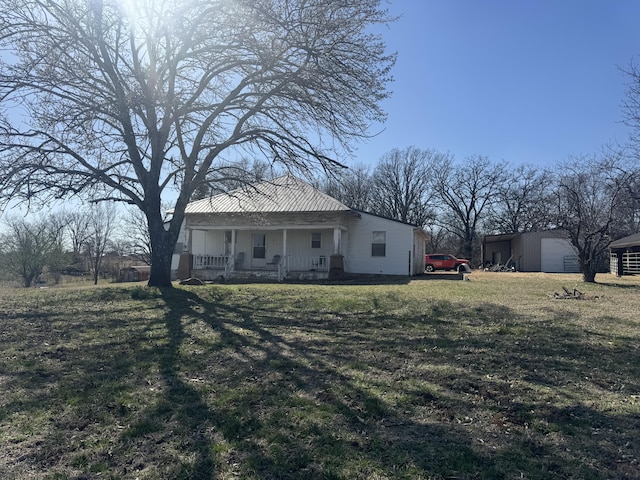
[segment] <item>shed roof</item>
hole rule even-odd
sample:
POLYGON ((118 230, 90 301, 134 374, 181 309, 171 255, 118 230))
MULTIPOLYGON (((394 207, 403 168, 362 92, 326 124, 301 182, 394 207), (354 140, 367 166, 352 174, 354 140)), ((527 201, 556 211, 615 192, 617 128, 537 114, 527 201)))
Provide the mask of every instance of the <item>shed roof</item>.
POLYGON ((185 214, 214 213, 306 212, 335 211, 352 211, 349 207, 294 176, 289 174, 231 191, 189 203, 185 209, 185 214))
POLYGON ((151 266, 147 265, 131 265, 123 268, 122 270, 130 270, 142 272, 150 272, 151 268, 151 266))
POLYGON ((522 233, 513 233, 509 234, 500 234, 488 235, 484 236, 484 243, 489 243, 507 241, 512 240, 517 237, 522 235, 520 234, 522 233))
POLYGON ((611 248, 623 248, 635 246, 640 246, 640 233, 636 233, 631 235, 617 240, 613 242, 608 246, 611 248))

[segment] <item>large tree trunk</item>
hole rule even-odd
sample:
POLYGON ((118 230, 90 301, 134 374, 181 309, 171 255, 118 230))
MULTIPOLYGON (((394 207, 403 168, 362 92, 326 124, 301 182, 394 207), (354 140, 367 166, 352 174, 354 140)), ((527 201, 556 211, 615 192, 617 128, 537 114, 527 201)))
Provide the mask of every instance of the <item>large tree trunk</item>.
POLYGON ((175 242, 170 244, 167 236, 162 236, 161 241, 152 241, 151 264, 151 269, 148 286, 163 287, 172 287, 171 266, 172 258, 175 242))
POLYGON ((37 275, 31 274, 23 274, 23 284, 25 288, 27 288, 31 287, 32 284, 36 276, 37 275))
POLYGON ((595 283, 595 280, 596 272, 592 270, 585 270, 583 273, 583 281, 587 283, 595 283))
POLYGON ((473 254, 473 235, 466 231, 462 246, 462 251, 464 258, 470 260, 468 261, 473 262, 472 256, 473 254))
POLYGON ((172 258, 181 225, 173 225, 177 220, 172 221, 172 225, 169 230, 165 229, 164 224, 161 219, 153 221, 149 218, 149 228, 151 247, 151 271, 148 286, 161 287, 171 287, 172 283, 171 268, 172 258))
POLYGON ((595 279, 597 271, 596 267, 593 262, 581 258, 580 261, 582 275, 584 283, 595 283, 595 279))

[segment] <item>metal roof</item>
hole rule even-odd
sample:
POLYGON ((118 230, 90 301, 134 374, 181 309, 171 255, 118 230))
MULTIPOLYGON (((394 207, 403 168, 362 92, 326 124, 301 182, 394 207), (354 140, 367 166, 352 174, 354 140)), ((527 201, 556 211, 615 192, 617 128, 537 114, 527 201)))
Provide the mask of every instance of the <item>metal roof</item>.
POLYGON ((484 238, 484 243, 489 243, 507 241, 512 240, 522 234, 518 233, 512 233, 510 234, 503 234, 485 235, 484 238))
POLYGON ((637 233, 617 240, 613 242, 609 245, 609 248, 623 248, 635 246, 640 246, 640 233, 637 233))
POLYGON ((270 180, 246 186, 232 191, 189 203, 184 213, 189 214, 225 213, 294 212, 349 211, 352 210, 342 203, 292 175, 285 175, 270 180))

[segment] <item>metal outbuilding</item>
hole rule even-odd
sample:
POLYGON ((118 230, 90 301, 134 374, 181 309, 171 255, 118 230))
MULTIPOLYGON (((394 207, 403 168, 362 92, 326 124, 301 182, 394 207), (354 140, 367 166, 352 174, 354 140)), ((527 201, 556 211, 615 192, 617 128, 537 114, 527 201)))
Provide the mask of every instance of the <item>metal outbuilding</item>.
POLYGON ((543 231, 494 235, 485 236, 483 240, 482 249, 483 266, 504 265, 509 268, 514 267, 517 271, 530 272, 567 273, 579 273, 579 266, 577 252, 563 231, 554 230, 552 231, 543 231))

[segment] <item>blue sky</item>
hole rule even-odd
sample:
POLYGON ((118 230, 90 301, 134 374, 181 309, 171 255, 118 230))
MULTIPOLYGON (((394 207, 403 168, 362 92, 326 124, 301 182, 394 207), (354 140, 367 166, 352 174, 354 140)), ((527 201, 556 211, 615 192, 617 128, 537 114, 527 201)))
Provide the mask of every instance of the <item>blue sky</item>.
POLYGON ((640 65, 640 0, 390 0, 389 11, 400 19, 382 31, 389 50, 399 53, 393 73, 395 81, 390 87, 394 94, 383 105, 389 116, 385 125, 373 125, 371 132, 381 132, 374 138, 358 146, 355 158, 345 162, 351 165, 362 163, 374 166, 386 151, 413 145, 451 153, 459 160, 475 154, 488 156, 493 161, 505 160, 514 165, 529 164, 552 166, 567 160, 568 156, 591 153, 610 142, 625 142, 629 132, 622 122, 621 104, 628 80, 619 69, 629 65, 634 56, 640 65))
POLYGON ((620 69, 628 66, 634 57, 640 63, 640 0, 390 0, 389 11, 400 19, 382 32, 389 49, 398 53, 391 98, 383 104, 389 116, 385 125, 373 127, 372 131, 384 130, 376 137, 360 147, 350 164, 362 163, 375 165, 382 154, 391 149, 413 145, 452 153, 459 161, 470 155, 485 155, 495 161, 505 160, 513 164, 553 165, 565 161, 569 156, 595 152, 606 143, 627 141, 628 129, 622 122, 621 106, 628 80, 620 69))

